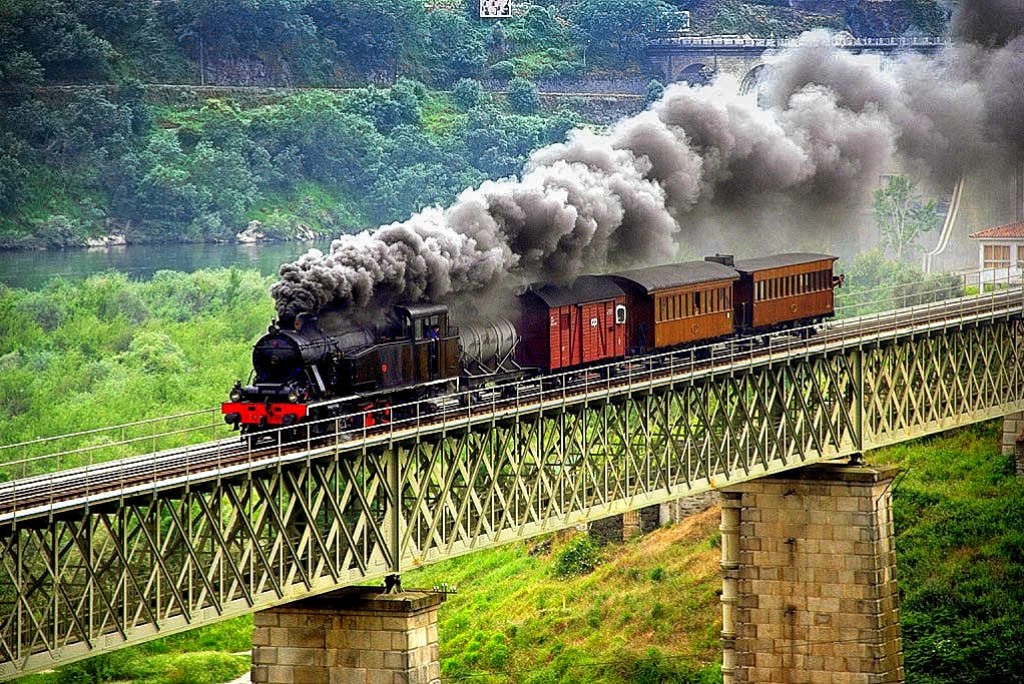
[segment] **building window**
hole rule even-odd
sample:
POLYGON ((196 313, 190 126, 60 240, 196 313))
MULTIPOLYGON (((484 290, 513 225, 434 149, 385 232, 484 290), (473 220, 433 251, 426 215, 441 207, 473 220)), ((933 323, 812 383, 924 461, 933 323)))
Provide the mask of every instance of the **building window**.
POLYGON ((984 245, 983 250, 983 269, 1008 269, 1011 264, 1011 245, 984 245))

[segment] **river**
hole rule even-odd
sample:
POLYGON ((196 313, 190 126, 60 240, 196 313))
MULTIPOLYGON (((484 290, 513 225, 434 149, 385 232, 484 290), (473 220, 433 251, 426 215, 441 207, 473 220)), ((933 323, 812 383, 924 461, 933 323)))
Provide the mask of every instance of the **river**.
MULTIPOLYGON (((124 272, 134 279, 147 279, 159 270, 173 270, 191 272, 207 268, 235 267, 256 269, 265 274, 276 273, 281 263, 293 260, 315 245, 293 242, 254 245, 250 244, 188 244, 142 245, 106 248, 27 251, 0 251, 0 283, 16 288, 39 289, 51 278, 59 276, 71 281, 80 281, 95 273, 110 271, 124 272)), ((319 244, 315 247, 326 250, 330 243, 319 244)))

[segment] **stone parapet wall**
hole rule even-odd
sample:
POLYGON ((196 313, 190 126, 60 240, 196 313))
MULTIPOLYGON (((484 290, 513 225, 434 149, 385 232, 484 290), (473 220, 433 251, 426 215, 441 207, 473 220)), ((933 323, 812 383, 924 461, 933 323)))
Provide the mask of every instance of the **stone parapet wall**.
POLYGON ((252 683, 257 684, 431 684, 441 681, 438 651, 437 612, 444 595, 431 592, 408 592, 387 595, 380 588, 353 587, 258 612, 254 616, 252 683))
POLYGON ((723 495, 739 496, 739 524, 735 540, 725 540, 726 519, 723 513, 723 542, 737 543, 736 569, 723 567, 724 582, 733 582, 735 594, 731 631, 723 627, 724 647, 736 649, 729 656, 735 664, 732 682, 902 682, 903 673, 890 486, 896 469, 821 464, 723 489, 723 495))

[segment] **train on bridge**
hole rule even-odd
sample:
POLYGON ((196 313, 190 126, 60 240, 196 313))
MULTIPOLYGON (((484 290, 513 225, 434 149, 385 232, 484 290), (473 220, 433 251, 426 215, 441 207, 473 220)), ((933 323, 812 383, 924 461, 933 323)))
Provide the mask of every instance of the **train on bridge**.
POLYGON ((454 322, 447 305, 435 303, 396 305, 379 325, 364 325, 336 314, 302 315, 291 321, 277 321, 253 347, 253 373, 249 384, 236 383, 222 409, 226 422, 248 434, 306 423, 334 430, 333 419, 358 422, 345 427, 370 427, 401 418, 401 406, 421 406, 424 400, 444 401, 458 390, 458 401, 472 401, 473 396, 493 395, 527 377, 546 384, 569 383, 576 374, 614 372, 614 362, 654 360, 661 351, 689 350, 739 336, 757 337, 785 329, 812 335, 817 324, 834 315, 834 289, 843 282, 834 272, 835 256, 817 253, 788 253, 736 261, 731 255, 717 255, 693 261, 580 277, 570 284, 535 283, 518 295, 519 313, 515 318, 475 318, 454 322))

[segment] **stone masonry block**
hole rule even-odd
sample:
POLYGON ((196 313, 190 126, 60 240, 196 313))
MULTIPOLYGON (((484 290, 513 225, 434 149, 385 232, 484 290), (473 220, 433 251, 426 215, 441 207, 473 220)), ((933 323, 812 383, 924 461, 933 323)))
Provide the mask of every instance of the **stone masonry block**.
POLYGON ((426 592, 412 592, 390 595, 379 590, 356 587, 309 599, 258 614, 254 631, 253 684, 307 684, 388 682, 416 682, 420 684, 434 684, 439 681, 440 669, 438 658, 436 617, 443 595, 426 592))
POLYGON ((743 506, 737 554, 740 563, 737 601, 730 632, 735 634, 735 684, 754 682, 841 681, 864 683, 902 670, 895 580, 890 485, 896 471, 862 466, 819 464, 768 477, 730 489, 741 492, 743 506), (878 654, 882 644, 890 644, 888 659, 878 654))

